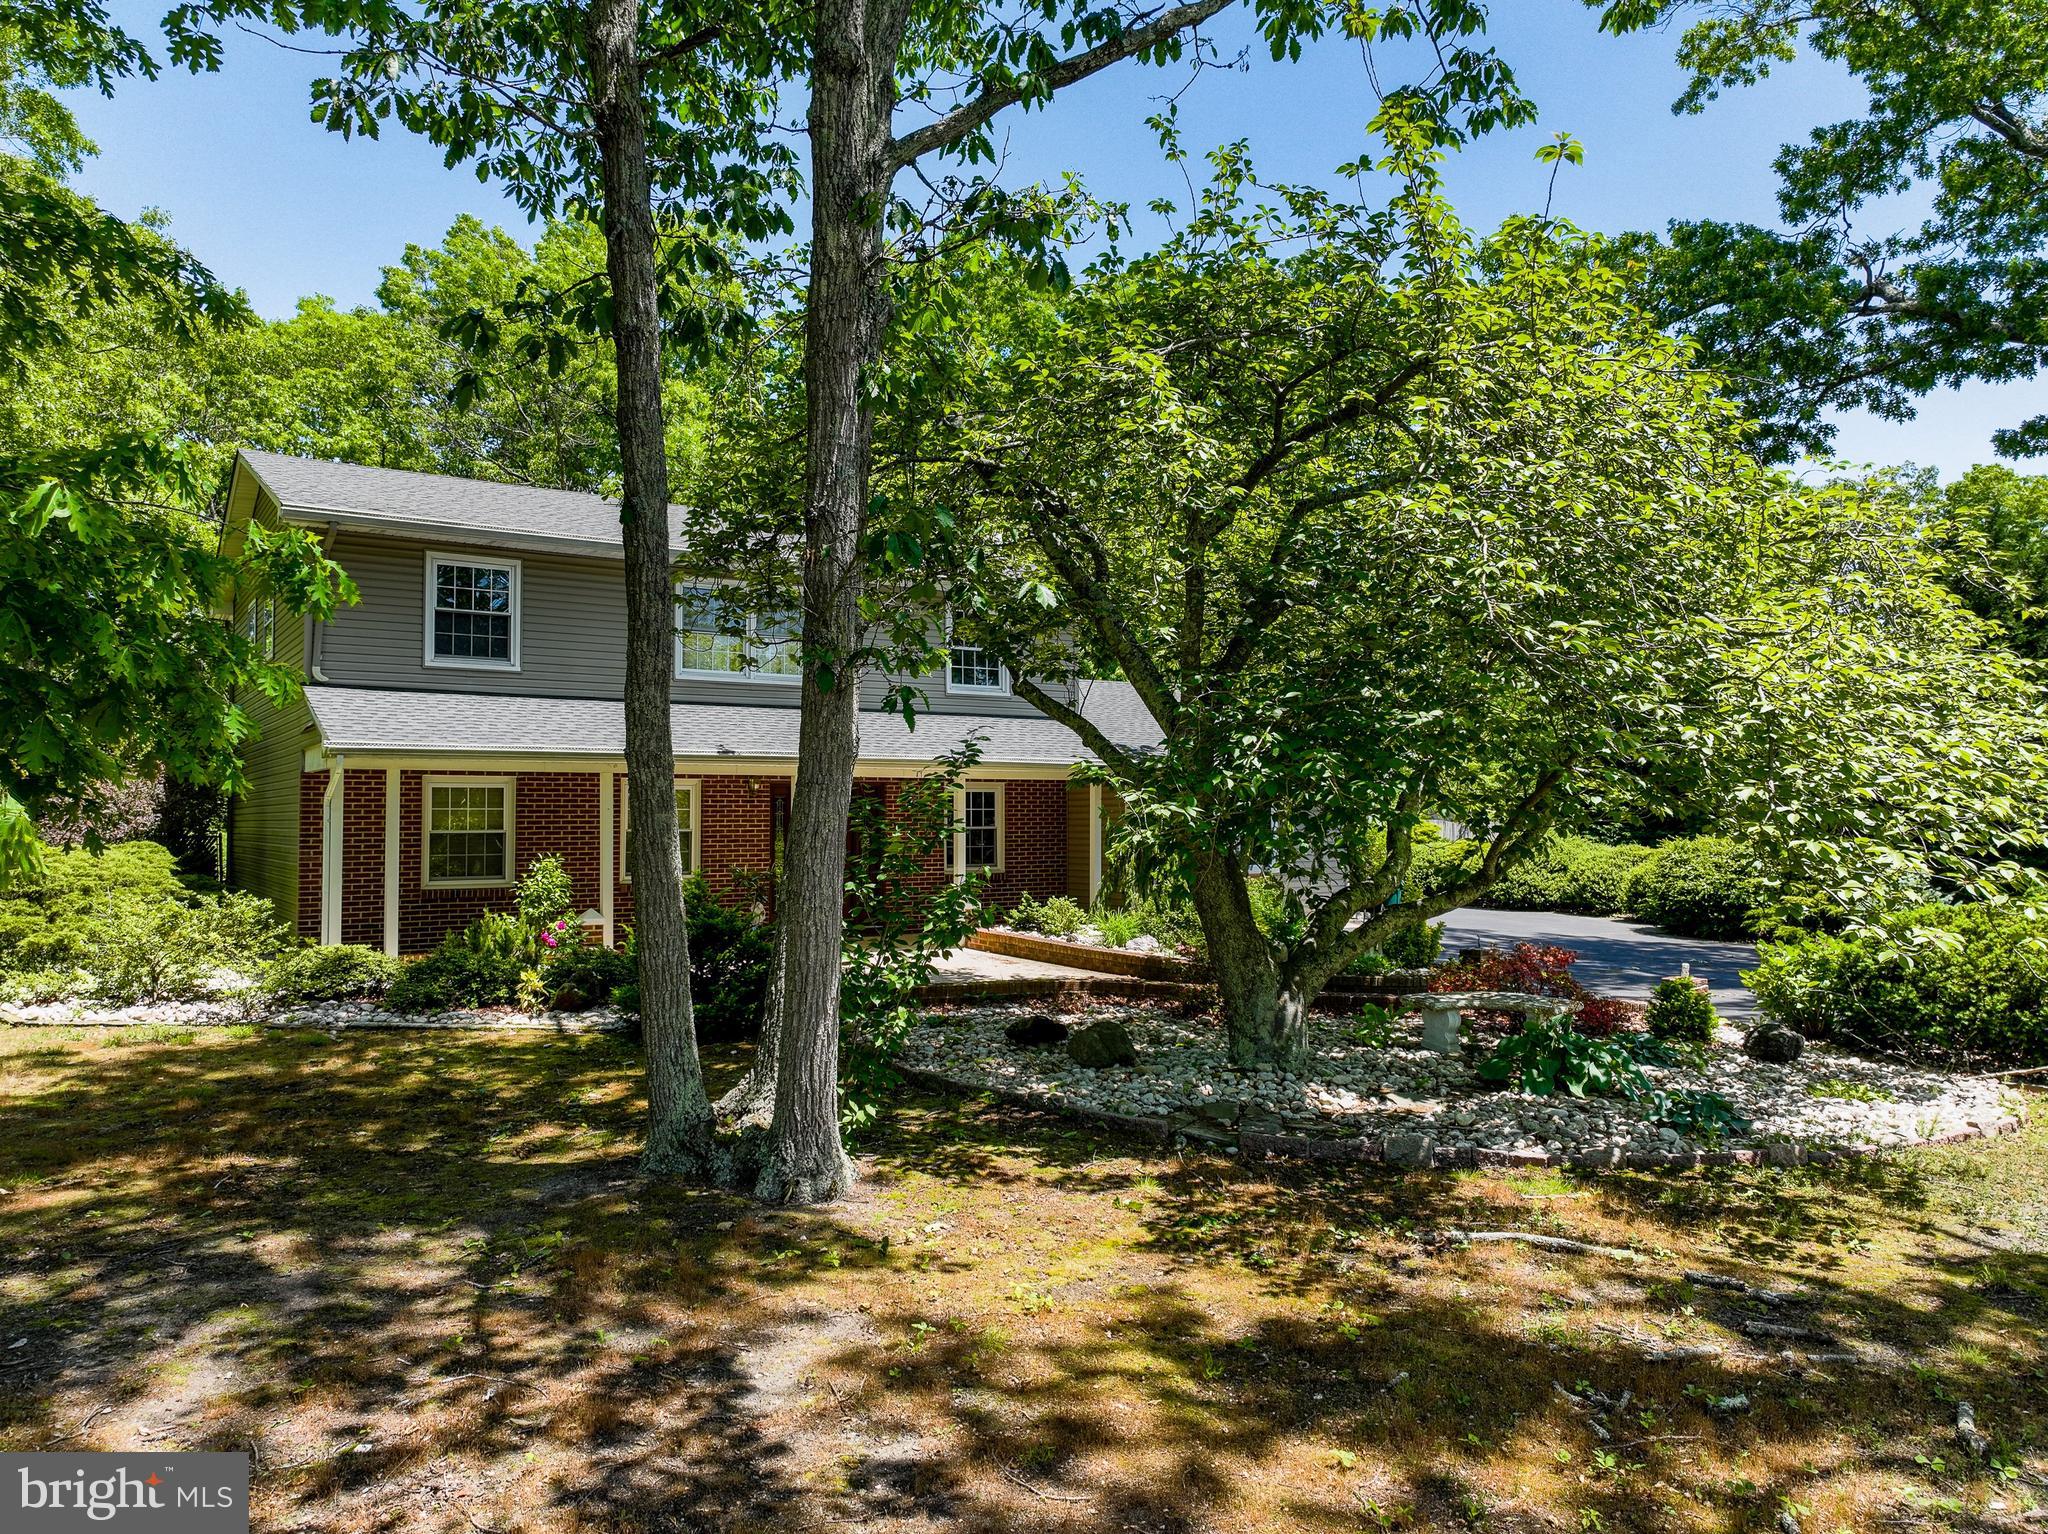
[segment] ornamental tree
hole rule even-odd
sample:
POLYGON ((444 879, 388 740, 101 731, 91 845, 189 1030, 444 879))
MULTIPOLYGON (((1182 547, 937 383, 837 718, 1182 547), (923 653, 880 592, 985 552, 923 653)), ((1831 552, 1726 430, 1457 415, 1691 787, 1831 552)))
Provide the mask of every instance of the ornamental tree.
POLYGON ((1104 256, 1069 293, 1035 292, 1002 266, 982 272, 971 318, 949 348, 943 404, 884 444, 893 468, 958 518, 955 611, 1008 661, 1018 692, 1081 735, 1128 806, 1124 833, 1191 892, 1220 984, 1234 1060, 1300 1064, 1309 1004, 1331 978, 1400 929, 1470 901, 1554 830, 1582 825, 1614 799, 1653 804, 1708 792, 1781 858, 1851 902, 1908 867, 1992 885, 2014 874, 2005 854, 2036 838, 2047 765, 2036 693, 2020 666, 1945 589, 1942 559, 1899 498, 1853 486, 1809 488, 1775 478, 1743 453, 1744 422, 1688 353, 1632 307, 1595 240, 1547 220, 1515 219, 1482 240, 1462 229, 1439 194, 1427 140, 1395 121, 1383 166, 1404 184, 1388 208, 1356 209, 1306 189, 1256 187, 1240 150, 1215 155, 1216 179, 1182 233, 1150 256, 1104 256), (1129 681, 1165 737, 1158 751, 1134 751, 1031 677, 1084 676, 1105 663, 1129 681), (1253 870, 1280 880, 1295 905, 1294 931, 1269 939, 1252 920, 1253 870), (1448 855, 1431 819, 1461 822, 1474 842, 1448 855))

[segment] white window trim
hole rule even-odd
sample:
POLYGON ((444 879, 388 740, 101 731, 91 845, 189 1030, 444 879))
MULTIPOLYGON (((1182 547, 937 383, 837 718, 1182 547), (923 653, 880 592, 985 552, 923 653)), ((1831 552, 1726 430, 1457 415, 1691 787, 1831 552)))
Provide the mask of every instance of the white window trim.
MULTIPOLYGON (((759 645, 758 634, 759 614, 747 613, 745 632, 740 637, 749 665, 743 670, 709 670, 686 667, 683 662, 684 630, 681 623, 681 591, 686 588, 719 587, 734 584, 729 580, 701 578, 676 581, 675 586, 675 604, 674 673, 678 680, 761 683, 771 685, 801 685, 801 671, 790 673, 761 671, 754 668, 753 659, 759 645)), ((720 634, 728 638, 736 636, 720 634)))
MULTIPOLYGON (((674 788, 688 794, 691 803, 692 823, 691 858, 683 873, 687 877, 700 871, 702 842, 702 780, 697 778, 678 778, 674 780, 674 788)), ((618 863, 621 884, 631 884, 630 862, 627 856, 630 813, 630 792, 621 795, 619 814, 618 847, 618 863)), ((618 781, 623 784, 627 781, 622 774, 618 781)))
MULTIPOLYGON (((955 682, 953 674, 953 620, 949 607, 946 614, 946 641, 944 665, 946 692, 950 695, 1007 696, 1012 692, 1012 677, 1007 665, 998 659, 999 684, 993 685, 973 685, 955 682)), ((987 646, 974 646, 987 654, 987 646)))
POLYGON ((442 775, 424 777, 421 791, 421 887, 428 889, 471 888, 510 888, 516 883, 516 778, 505 776, 457 776, 442 775), (432 792, 437 786, 460 787, 501 787, 505 789, 506 823, 505 877, 496 879, 436 879, 431 876, 432 792))
POLYGON ((522 561, 495 555, 430 551, 425 555, 423 621, 423 664, 428 667, 518 672, 521 667, 522 608, 522 561), (510 577, 510 659, 505 661, 468 657, 438 656, 435 651, 435 623, 438 565, 449 564, 507 571, 510 577))
POLYGON ((963 882, 970 871, 1003 872, 1006 865, 1007 826, 1006 819, 1006 785, 1001 782, 982 782, 968 781, 954 790, 952 798, 951 867, 949 871, 955 882, 963 882), (965 794, 970 791, 993 792, 995 796, 995 812, 996 856, 993 864, 967 865, 966 858, 965 794))

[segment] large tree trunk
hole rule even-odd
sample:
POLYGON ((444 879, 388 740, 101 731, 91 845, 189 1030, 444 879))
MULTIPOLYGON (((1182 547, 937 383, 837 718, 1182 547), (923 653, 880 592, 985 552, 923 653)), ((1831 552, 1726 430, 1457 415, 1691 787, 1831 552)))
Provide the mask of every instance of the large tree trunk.
POLYGON ((782 925, 775 927, 774 948, 755 1051, 746 1074, 715 1104, 719 1124, 730 1129, 767 1129, 771 1122, 777 1090, 782 1016, 783 970, 785 951, 782 925))
POLYGON ((789 840, 777 901, 783 952, 777 1095, 769 1155, 756 1191, 766 1200, 803 1204, 837 1197, 855 1176, 838 1131, 839 1002, 846 828, 857 749, 857 679, 846 659, 857 644, 860 544, 870 480, 874 416, 865 391, 868 372, 878 360, 888 314, 881 223, 888 186, 895 64, 903 23, 902 0, 816 0, 810 117, 813 229, 804 361, 807 404, 802 711, 789 840))
POLYGON ((1244 870, 1234 857, 1207 848, 1195 854, 1192 893, 1221 996, 1231 1061, 1240 1066, 1268 1064, 1295 1071, 1303 1066, 1308 1057, 1307 997, 1298 986, 1288 984, 1268 939, 1257 929, 1244 870))
POLYGON ((649 1172, 707 1174, 715 1169, 713 1122, 696 1045, 689 979, 690 967, 676 811, 670 705, 675 603, 669 535, 655 232, 646 159, 645 109, 639 81, 637 0, 594 0, 587 17, 587 44, 593 79, 593 113, 599 148, 617 380, 616 420, 623 473, 622 517, 628 627, 624 703, 630 838, 650 1116, 643 1162, 649 1172))

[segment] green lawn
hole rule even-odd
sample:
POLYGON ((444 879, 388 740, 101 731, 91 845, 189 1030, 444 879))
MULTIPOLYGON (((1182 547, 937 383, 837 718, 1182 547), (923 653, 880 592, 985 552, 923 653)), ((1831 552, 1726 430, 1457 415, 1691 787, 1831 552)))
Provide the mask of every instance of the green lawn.
POLYGON ((1018 1109, 919 1097, 862 1149, 867 1182, 846 1206, 792 1215, 634 1175, 638 1059, 622 1041, 524 1035, 131 1033, 0 1027, 0 1448, 253 1447, 258 1528, 340 1530, 993 1529, 1776 1529, 1787 1510, 1803 1530, 2014 1527, 2048 1497, 2048 1132, 1855 1167, 1633 1175, 1388 1175, 1168 1155, 1018 1109), (1555 1232, 1640 1252, 1636 1262, 1497 1245, 1445 1250, 1418 1237, 1441 1226, 1555 1232), (1712 1269, 1802 1297, 1771 1306, 1687 1284, 1684 1269, 1712 1269), (1957 1400, 1969 1400, 1992 1449, 1973 1460, 1953 1432, 1957 1400), (1758 1320, 1834 1340, 1745 1336, 1758 1320), (1714 1352, 1658 1363, 1656 1349, 1714 1352))

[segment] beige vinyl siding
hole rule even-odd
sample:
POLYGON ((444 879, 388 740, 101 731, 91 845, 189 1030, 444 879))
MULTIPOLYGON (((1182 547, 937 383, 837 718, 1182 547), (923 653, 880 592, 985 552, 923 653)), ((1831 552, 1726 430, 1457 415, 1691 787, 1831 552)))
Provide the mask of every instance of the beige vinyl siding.
MULTIPOLYGON (((424 656, 426 563, 429 545, 350 532, 338 538, 332 554, 351 574, 361 593, 361 603, 337 613, 316 637, 313 662, 326 682, 335 685, 611 699, 621 696, 625 659, 625 618, 621 567, 616 562, 528 552, 508 553, 520 561, 520 668, 516 670, 426 665, 424 656)), ((676 701, 797 707, 799 689, 792 683, 679 677, 671 689, 676 701)), ((1036 715, 1031 705, 1013 697, 947 695, 942 671, 922 679, 928 712, 1020 717, 1036 715)), ((887 683, 880 677, 863 682, 862 707, 880 708, 887 683)), ((462 546, 436 546, 435 552, 462 553, 462 546)), ((500 557, 480 547, 478 557, 500 557)))
POLYGON ((243 768, 249 787, 232 801, 229 819, 229 884, 262 895, 273 904, 281 920, 296 923, 299 879, 300 783, 305 735, 310 726, 310 712, 301 697, 281 711, 260 698, 245 700, 243 706, 257 724, 257 735, 243 746, 243 768))

